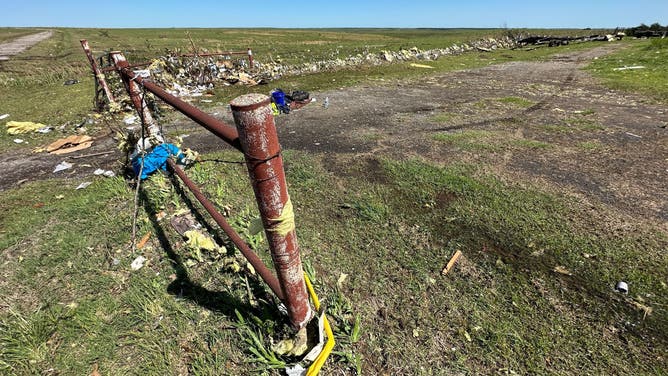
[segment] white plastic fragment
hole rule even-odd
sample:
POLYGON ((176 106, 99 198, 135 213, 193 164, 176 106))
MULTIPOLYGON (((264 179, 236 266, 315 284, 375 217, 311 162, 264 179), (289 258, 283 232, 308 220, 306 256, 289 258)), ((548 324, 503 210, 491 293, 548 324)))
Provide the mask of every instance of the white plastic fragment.
POLYGON ((16 138, 18 139, 14 139, 13 142, 17 144, 20 144, 24 142, 24 140, 22 139, 16 138))
POLYGON ((115 175, 115 173, 114 172, 110 170, 106 170, 98 168, 92 173, 97 176, 98 176, 102 175, 106 177, 114 177, 115 175))
POLYGON ((135 258, 131 264, 131 269, 136 271, 137 270, 141 269, 144 265, 144 263, 146 260, 146 258, 142 256, 137 256, 139 257, 135 258))
POLYGON ((628 292, 628 285, 627 283, 623 281, 620 281, 616 284, 615 289, 615 290, 621 293, 627 294, 628 292))
POLYGON ((306 375, 307 369, 305 369, 301 364, 297 364, 291 367, 289 366, 285 368, 286 374, 288 376, 302 376, 306 375))
POLYGON ((9 114, 2 114, 4 115, 0 115, 0 120, 2 120, 10 116, 9 114))
POLYGON ((131 125, 135 123, 137 119, 137 116, 131 115, 124 117, 123 122, 127 125, 131 125))
POLYGON ((84 189, 91 185, 93 183, 91 182, 83 182, 78 186, 74 189, 77 190, 84 189))
POLYGON ((56 166, 53 172, 54 173, 72 168, 73 166, 73 164, 63 161, 56 166))

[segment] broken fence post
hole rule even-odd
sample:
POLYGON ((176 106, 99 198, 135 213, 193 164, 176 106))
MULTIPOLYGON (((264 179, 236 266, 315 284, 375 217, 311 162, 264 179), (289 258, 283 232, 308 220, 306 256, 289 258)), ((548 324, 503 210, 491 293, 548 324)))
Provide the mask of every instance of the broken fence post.
POLYGON ((104 106, 103 101, 99 99, 99 92, 97 89, 97 84, 101 87, 104 94, 107 98, 109 104, 115 104, 115 101, 111 91, 108 86, 104 75, 99 68, 93 56, 88 43, 86 39, 82 39, 80 42, 85 53, 89 61, 94 77, 96 84, 95 105, 98 110, 102 110, 104 106))
POLYGON ((244 155, 274 264, 284 295, 289 318, 293 327, 301 329, 308 323, 313 314, 309 303, 297 241, 294 223, 294 214, 287 188, 281 153, 269 97, 261 94, 248 94, 236 98, 230 104, 244 155))
MULTIPOLYGON (((129 94, 134 106, 138 113, 142 121, 142 127, 145 127, 147 133, 145 137, 155 136, 162 140, 162 136, 160 130, 152 116, 144 97, 144 93, 137 82, 121 72, 123 69, 130 69, 129 64, 123 54, 119 51, 112 51, 109 54, 115 66, 121 77, 126 89, 129 94)), ((141 140, 142 146, 146 148, 145 140, 141 140)))

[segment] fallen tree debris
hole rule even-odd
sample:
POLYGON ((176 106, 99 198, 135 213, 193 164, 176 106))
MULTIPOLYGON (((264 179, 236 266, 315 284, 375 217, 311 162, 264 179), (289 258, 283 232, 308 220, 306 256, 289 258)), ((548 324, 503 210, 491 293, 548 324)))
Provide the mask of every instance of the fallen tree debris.
POLYGON ((462 255, 462 252, 459 250, 457 250, 442 271, 442 275, 446 275, 454 266, 455 264, 462 255))

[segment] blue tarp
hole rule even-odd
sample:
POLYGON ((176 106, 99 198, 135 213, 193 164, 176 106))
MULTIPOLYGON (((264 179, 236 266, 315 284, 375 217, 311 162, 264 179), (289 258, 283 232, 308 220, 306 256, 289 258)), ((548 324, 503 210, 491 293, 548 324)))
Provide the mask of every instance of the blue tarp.
POLYGON ((139 155, 135 156, 132 160, 132 165, 135 175, 139 175, 140 169, 142 173, 139 180, 144 180, 152 173, 160 169, 164 171, 166 168, 167 159, 171 156, 175 156, 179 162, 185 157, 178 147, 172 144, 165 143, 156 146, 149 151, 143 158, 139 155), (142 167, 142 159, 143 161, 143 170, 142 167))

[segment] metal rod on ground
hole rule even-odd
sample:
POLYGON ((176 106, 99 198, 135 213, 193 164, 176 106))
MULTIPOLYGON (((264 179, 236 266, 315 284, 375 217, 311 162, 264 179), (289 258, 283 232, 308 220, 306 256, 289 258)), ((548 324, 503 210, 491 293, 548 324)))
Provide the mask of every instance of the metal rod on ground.
MULTIPOLYGON (((114 98, 106 82, 105 76, 101 71, 96 62, 93 56, 88 43, 86 39, 82 39, 80 42, 85 53, 88 59, 96 81, 101 87, 110 104, 115 104, 114 98)), ((101 110, 103 105, 98 99, 98 94, 96 91, 96 107, 101 110)))
POLYGON ((309 303, 298 246, 294 223, 294 214, 288 193, 280 147, 268 96, 260 94, 248 94, 236 98, 230 103, 242 148, 267 238, 272 257, 284 295, 289 317, 294 328, 302 329, 311 318, 313 313, 309 303))
POLYGON ((173 160, 169 159, 167 163, 171 171, 175 173, 194 195, 197 200, 201 203, 214 220, 223 230, 242 253, 249 262, 274 293, 281 301, 285 300, 278 280, 258 257, 234 230, 220 213, 216 209, 214 205, 203 195, 195 183, 190 180, 185 173, 173 160))

